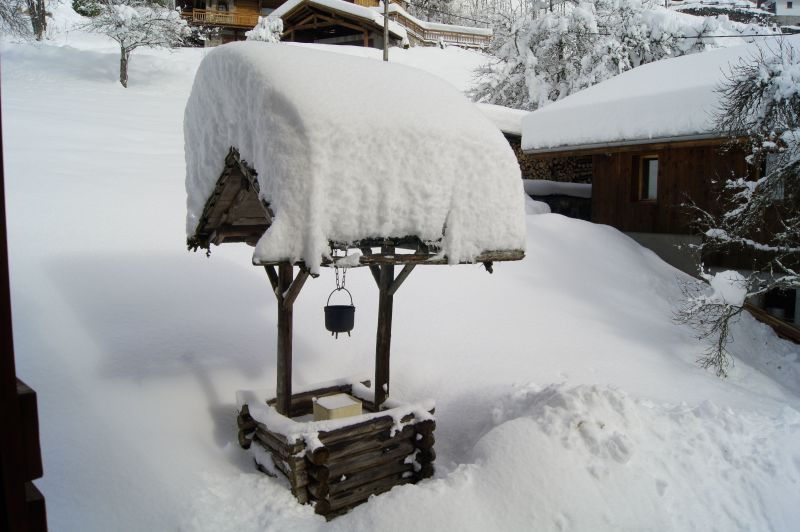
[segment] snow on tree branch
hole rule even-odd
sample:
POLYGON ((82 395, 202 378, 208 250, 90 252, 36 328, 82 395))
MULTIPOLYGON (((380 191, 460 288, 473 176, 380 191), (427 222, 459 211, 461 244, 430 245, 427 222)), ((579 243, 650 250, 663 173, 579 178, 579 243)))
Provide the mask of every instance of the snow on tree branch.
POLYGON ((257 25, 251 30, 245 33, 246 40, 252 41, 273 42, 279 42, 283 31, 283 22, 281 18, 277 17, 259 17, 257 25))
MULTIPOLYGON (((728 137, 732 145, 746 144, 749 148, 750 174, 727 180, 721 195, 722 212, 716 213, 691 206, 697 216, 696 225, 705 238, 699 248, 702 255, 714 252, 731 254, 744 251, 754 257, 751 270, 740 272, 739 284, 745 291, 745 297, 751 297, 775 290, 800 289, 800 141, 800 52, 784 40, 770 46, 761 46, 753 57, 744 58, 733 66, 719 90, 721 102, 716 118, 718 131, 728 137)), ((741 312, 745 300, 721 303, 696 295, 704 287, 698 286, 686 291, 685 304, 676 317, 678 321, 692 324, 699 332, 699 338, 711 340, 712 344, 702 361, 704 366, 714 366, 719 374, 725 374, 729 357, 726 350, 730 337, 729 323, 741 312)))
POLYGON ((477 72, 479 82, 472 94, 474 100, 520 109, 533 110, 640 65, 665 58, 698 52, 721 44, 710 35, 734 35, 773 32, 770 28, 734 23, 725 18, 697 17, 675 13, 650 0, 591 0, 586 2, 561 4, 561 9, 554 11, 528 10, 521 15, 495 16, 495 38, 489 49, 494 58, 477 72))
POLYGON ((30 18, 24 12, 27 6, 26 0, 0 0, 0 31, 4 34, 20 37, 27 37, 31 35, 31 23, 30 18))

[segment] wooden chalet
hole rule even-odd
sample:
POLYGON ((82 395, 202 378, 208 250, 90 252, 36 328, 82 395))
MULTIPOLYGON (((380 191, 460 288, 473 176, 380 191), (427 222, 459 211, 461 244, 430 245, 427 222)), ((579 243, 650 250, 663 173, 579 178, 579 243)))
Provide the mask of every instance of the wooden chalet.
MULTIPOLYGON (((308 221, 320 215, 300 209, 297 228, 286 226, 299 202, 328 181, 337 188, 357 186, 359 199, 351 207, 339 205, 325 226, 336 232, 337 219, 348 226, 365 206, 361 180, 344 181, 343 174, 373 176, 373 159, 365 159, 356 167, 342 150, 362 135, 366 123, 390 133, 396 127, 426 127, 413 119, 417 102, 439 122, 449 116, 467 133, 464 138, 455 126, 441 129, 453 144, 483 138, 489 145, 484 153, 474 152, 473 166, 482 164, 483 153, 496 154, 506 169, 491 177, 449 167, 447 153, 440 164, 452 174, 433 173, 444 182, 461 183, 465 179, 510 200, 495 217, 510 222, 500 230, 515 233, 514 242, 524 243, 524 224, 516 166, 507 146, 455 90, 424 75, 390 64, 296 47, 262 47, 245 42, 220 48, 206 57, 198 70, 195 88, 188 102, 185 123, 187 144, 187 190, 189 194, 189 248, 194 250, 232 243, 245 243, 255 246, 253 265, 264 269, 277 302, 276 388, 264 393, 241 391, 237 396, 240 446, 251 451, 260 471, 286 476, 298 503, 313 503, 316 512, 330 519, 397 485, 417 482, 434 474, 434 403, 430 400, 408 403, 391 398, 390 363, 394 297, 416 267, 452 264, 440 242, 462 225, 449 198, 441 218, 434 221, 441 238, 439 242, 414 234, 381 234, 366 228, 362 236, 345 241, 329 237, 324 244, 331 253, 283 259, 261 245, 281 227, 277 245, 288 245, 284 234, 306 235, 308 221), (292 380, 293 306, 306 282, 322 267, 364 268, 376 282, 378 303, 374 380, 358 382, 340 379, 294 389, 292 380), (251 163, 243 159, 237 146, 253 146, 250 127, 230 127, 226 138, 204 134, 204 128, 214 127, 204 114, 214 100, 233 106, 225 87, 203 86, 205 80, 212 85, 219 79, 215 69, 229 67, 233 61, 240 72, 247 67, 260 70, 259 79, 289 78, 270 87, 252 87, 244 101, 260 100, 279 132, 283 115, 292 129, 313 116, 315 127, 296 135, 315 143, 329 143, 314 152, 331 153, 330 146, 337 146, 335 160, 325 157, 326 165, 315 164, 310 150, 283 134, 258 134, 257 151, 250 154, 251 163), (383 90, 405 84, 425 84, 423 101, 407 95, 391 101, 401 119, 381 124, 383 90), (307 421, 324 400, 336 397, 360 406, 362 413, 339 419, 307 421), (310 94, 307 100, 292 87, 319 85, 324 79, 327 89, 324 95, 310 94), (208 154, 222 153, 219 176, 193 174, 213 171, 206 164, 208 154), (363 84, 376 89, 355 103, 348 97, 353 86, 363 84), (281 200, 276 186, 292 187, 294 200, 281 200), (299 159, 290 166, 274 166, 275 154, 281 154, 280 162, 299 159), (324 134, 326 118, 338 135, 324 134), (287 62, 304 66, 288 72, 282 68, 287 62), (453 108, 443 110, 438 97, 444 96, 453 108), (352 123, 340 124, 339 118, 345 111, 352 123), (262 192, 271 189, 277 200, 262 192), (193 146, 201 139, 209 146, 193 146), (477 115, 465 120, 462 112, 477 115)), ((520 248, 487 250, 461 262, 482 263, 490 273, 495 262, 521 260, 525 253, 520 248)), ((392 165, 387 171, 416 184, 421 170, 432 162, 420 159, 392 165)), ((395 179, 376 176, 370 180, 383 204, 404 189, 391 186, 395 179)), ((468 201, 464 211, 481 217, 486 206, 473 203, 478 195, 454 196, 452 202, 468 201)), ((383 218, 375 227, 407 226, 405 215, 398 219, 383 218)), ((427 212, 439 211, 435 205, 412 205, 427 212)))
MULTIPOLYGON (((549 161, 567 158, 584 158, 591 161, 591 221, 615 227, 658 254, 662 259, 689 274, 696 275, 700 258, 691 250, 702 238, 693 227, 695 217, 688 205, 692 202, 708 212, 720 212, 719 195, 725 182, 733 177, 752 176, 763 170, 747 165, 745 145, 722 136, 714 130, 713 115, 718 97, 716 89, 723 79, 725 68, 752 50, 752 46, 738 46, 659 62, 639 67, 532 113, 524 119, 523 150, 528 157, 549 161)), ((757 304, 785 321, 800 325, 800 294, 773 294, 757 304)), ((713 269, 750 270, 759 259, 757 254, 732 248, 729 253, 703 257, 702 264, 713 269)))
MULTIPOLYGON (((191 25, 217 29, 206 42, 213 45, 244 39, 245 33, 257 25, 260 16, 279 16, 284 22, 283 41, 351 45, 383 48, 383 25, 382 4, 377 0, 178 0, 182 15, 191 25)), ((437 45, 441 43, 465 47, 484 48, 489 44, 493 33, 488 29, 432 23, 420 20, 408 13, 402 0, 396 0, 390 4, 390 24, 389 29, 391 46, 437 45)))

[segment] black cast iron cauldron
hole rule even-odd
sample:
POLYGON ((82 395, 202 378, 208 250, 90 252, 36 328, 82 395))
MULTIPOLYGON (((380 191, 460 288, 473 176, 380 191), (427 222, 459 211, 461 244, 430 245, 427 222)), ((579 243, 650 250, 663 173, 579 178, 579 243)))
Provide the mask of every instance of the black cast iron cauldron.
POLYGON ((346 288, 342 287, 333 290, 329 296, 326 306, 324 307, 325 317, 325 328, 338 338, 338 334, 347 332, 350 337, 350 332, 354 326, 354 322, 355 306, 353 305, 351 293, 346 288), (350 297, 350 305, 330 305, 330 300, 333 294, 341 290, 345 291, 350 297))

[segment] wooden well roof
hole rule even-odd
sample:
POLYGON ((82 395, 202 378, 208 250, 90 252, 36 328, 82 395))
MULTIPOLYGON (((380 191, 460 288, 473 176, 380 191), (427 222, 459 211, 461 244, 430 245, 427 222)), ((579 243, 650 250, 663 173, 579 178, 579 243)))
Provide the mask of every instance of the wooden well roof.
MULTIPOLYGON (((271 225, 275 216, 269 204, 259 197, 259 185, 256 172, 246 161, 242 160, 236 148, 231 148, 226 158, 224 167, 213 192, 208 199, 194 235, 186 239, 190 250, 205 249, 210 251, 211 245, 235 242, 242 242, 254 246, 271 225)), ((412 234, 403 237, 379 236, 348 243, 330 242, 331 249, 343 250, 358 249, 362 252, 358 266, 373 266, 384 264, 414 265, 418 264, 435 265, 448 264, 448 259, 439 249, 437 242, 423 241, 412 234)), ((485 252, 476 257, 474 261, 465 263, 484 263, 491 272, 491 263, 498 261, 512 261, 524 259, 523 250, 495 250, 485 252)), ((253 261, 257 265, 278 265, 273 261, 253 261)), ((334 263, 329 259, 323 259, 321 264, 328 267, 334 263)), ((305 266, 301 261, 296 265, 305 266)))

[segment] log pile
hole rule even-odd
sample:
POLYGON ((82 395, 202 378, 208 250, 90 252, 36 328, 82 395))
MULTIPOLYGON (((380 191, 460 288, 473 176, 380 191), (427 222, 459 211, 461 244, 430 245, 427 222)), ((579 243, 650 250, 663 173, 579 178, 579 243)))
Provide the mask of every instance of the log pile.
MULTIPOLYGON (((351 424, 334 430, 318 433, 319 444, 312 448, 303 440, 288 444, 287 438, 252 418, 246 404, 241 407, 238 418, 240 446, 247 449, 253 444, 260 446, 271 455, 275 468, 289 480, 292 492, 299 502, 314 504, 316 513, 331 519, 366 501, 371 496, 386 492, 395 486, 416 482, 433 476, 435 420, 429 419, 416 422, 412 413, 402 418, 400 430, 392 416, 370 417, 354 416, 351 424)), ((306 415, 312 408, 312 398, 334 393, 348 392, 347 386, 337 386, 292 396, 292 416, 306 415)), ((371 404, 364 403, 365 410, 370 410, 371 404)))

